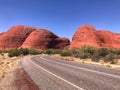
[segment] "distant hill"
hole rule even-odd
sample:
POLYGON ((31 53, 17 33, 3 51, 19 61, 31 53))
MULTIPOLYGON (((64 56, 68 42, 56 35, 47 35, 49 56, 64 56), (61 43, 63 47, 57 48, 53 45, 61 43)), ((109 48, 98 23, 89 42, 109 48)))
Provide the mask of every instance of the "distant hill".
POLYGON ((47 30, 35 28, 27 26, 19 25, 18 26, 14 26, 8 30, 8 31, 1 34, 0 35, 0 50, 6 50, 16 48, 21 48, 19 47, 25 48, 29 48, 44 49, 54 48, 57 49, 62 49, 66 47, 66 46, 70 44, 70 43, 69 39, 65 38, 61 38, 59 37, 53 33, 47 30))
POLYGON ((71 48, 79 48, 85 45, 93 46, 98 48, 101 47, 116 48, 120 48, 120 34, 111 32, 104 30, 97 30, 92 26, 83 26, 79 27, 73 36, 71 43, 70 44, 70 40, 67 38, 60 38, 60 37, 56 35, 52 32, 48 30, 35 28, 34 27, 19 25, 11 27, 7 32, 0 33, 0 50, 6 50, 16 48, 33 48, 41 50, 42 49, 47 49, 51 48, 56 49, 64 49, 64 48, 69 46, 71 48))
POLYGON ((117 48, 120 48, 120 34, 111 32, 104 30, 97 30, 92 26, 81 26, 81 27, 77 29, 77 30, 73 36, 72 41, 70 45, 70 48, 79 48, 83 46, 84 45, 88 45, 93 46, 98 48, 99 47, 117 48))

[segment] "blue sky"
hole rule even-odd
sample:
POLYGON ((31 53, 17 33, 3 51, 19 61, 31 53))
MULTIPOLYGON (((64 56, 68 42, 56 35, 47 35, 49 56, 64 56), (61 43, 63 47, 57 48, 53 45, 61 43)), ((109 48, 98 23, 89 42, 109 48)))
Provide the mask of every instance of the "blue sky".
POLYGON ((0 0, 0 32, 3 32, 8 30, 11 26, 18 25, 24 25, 31 26, 39 28, 42 28, 50 30, 56 34, 61 37, 67 37, 70 39, 71 39, 74 33, 79 26, 84 25, 92 25, 98 30, 106 30, 114 32, 120 33, 120 0, 0 0))

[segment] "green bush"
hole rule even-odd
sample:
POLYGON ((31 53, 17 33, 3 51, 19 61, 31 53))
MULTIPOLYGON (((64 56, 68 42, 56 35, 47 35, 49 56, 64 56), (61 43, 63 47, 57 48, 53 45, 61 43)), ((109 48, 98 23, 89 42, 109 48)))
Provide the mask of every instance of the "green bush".
POLYGON ((78 49, 73 49, 69 50, 71 54, 79 54, 80 50, 78 49))
POLYGON ((47 49, 45 54, 54 54, 54 50, 52 49, 47 49))
POLYGON ((84 46, 80 48, 80 52, 88 53, 92 55, 93 55, 96 49, 95 47, 91 46, 84 46))
POLYGON ((63 51, 59 49, 58 49, 54 49, 54 53, 52 54, 59 54, 63 51))
POLYGON ((11 57, 23 55, 28 55, 29 54, 34 55, 39 54, 39 51, 38 51, 34 49, 30 49, 24 48, 26 49, 21 48, 19 49, 12 49, 8 51, 9 58, 10 57, 11 57))
POLYGON ((70 56, 71 54, 69 50, 62 50, 64 51, 61 51, 60 55, 61 53, 61 56, 70 56))
POLYGON ((91 57, 90 53, 87 53, 83 52, 85 53, 80 53, 79 57, 82 59, 90 58, 91 57))
POLYGON ((40 54, 38 53, 40 52, 35 49, 32 48, 28 49, 30 55, 35 55, 40 54))
POLYGON ((120 55, 120 49, 114 49, 114 54, 119 55, 120 55))
POLYGON ((29 53, 29 51, 26 47, 25 49, 21 48, 19 50, 20 55, 28 55, 29 53))
POLYGON ((17 49, 12 49, 7 52, 9 53, 8 56, 10 57, 19 56, 20 54, 19 50, 17 49))
POLYGON ((82 59, 91 58, 92 56, 92 54, 93 56, 96 50, 97 49, 91 46, 84 46, 79 49, 80 58, 82 59))
POLYGON ((92 57, 92 61, 98 62, 101 57, 100 56, 97 52, 95 53, 93 54, 95 55, 92 55, 91 59, 92 57))
POLYGON ((50 54, 48 55, 53 54, 60 54, 61 52, 61 50, 57 49, 48 49, 46 50, 42 50, 41 52, 45 54, 50 54))
POLYGON ((98 48, 97 51, 98 55, 104 58, 105 57, 107 57, 105 56, 109 54, 109 49, 107 48, 98 48))
MULTIPOLYGON (((83 59, 90 58, 93 60, 91 61, 95 61, 97 62, 101 59, 105 61, 105 62, 109 62, 114 64, 116 61, 116 59, 120 59, 120 49, 116 49, 102 48, 97 48, 90 46, 84 46, 79 49, 66 49, 62 50, 56 49, 50 49, 37 51, 37 50, 32 48, 30 49, 25 48, 24 50, 23 48, 17 49, 12 49, 4 52, 8 52, 8 53, 10 57, 22 55, 26 55, 31 54, 31 55, 42 54, 42 53, 47 54, 60 54, 62 56, 70 56, 79 58, 83 59)), ((3 51, 0 51, 0 53, 3 53, 3 51)))
POLYGON ((115 63, 116 55, 111 53, 107 55, 106 56, 104 59, 105 62, 115 63))

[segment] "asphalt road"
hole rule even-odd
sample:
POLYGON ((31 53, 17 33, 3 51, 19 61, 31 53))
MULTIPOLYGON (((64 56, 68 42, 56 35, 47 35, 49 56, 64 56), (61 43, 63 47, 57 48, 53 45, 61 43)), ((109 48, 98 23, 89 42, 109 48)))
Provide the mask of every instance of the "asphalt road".
POLYGON ((29 76, 33 81, 40 89, 41 90, 120 90, 120 70, 114 69, 109 68, 100 66, 93 65, 81 63, 71 61, 67 61, 53 58, 49 56, 33 56, 31 57, 27 57, 22 60, 22 65, 25 70, 29 76))

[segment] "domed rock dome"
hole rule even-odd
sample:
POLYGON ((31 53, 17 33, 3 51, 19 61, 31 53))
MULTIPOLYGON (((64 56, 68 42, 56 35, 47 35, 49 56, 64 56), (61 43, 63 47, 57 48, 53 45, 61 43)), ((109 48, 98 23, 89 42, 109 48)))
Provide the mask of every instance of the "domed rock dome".
POLYGON ((32 31, 34 31, 34 28, 26 26, 18 25, 19 26, 14 26, 11 28, 6 32, 1 34, 0 37, 0 50, 5 50, 13 48, 17 48, 20 47, 25 40, 32 31))
POLYGON ((70 47, 71 48, 79 48, 85 45, 94 46, 95 47, 99 47, 100 45, 100 41, 98 37, 97 38, 97 33, 93 26, 81 26, 81 27, 77 29, 77 30, 73 36, 72 41, 70 47))
POLYGON ((47 30, 42 29, 38 29, 34 31, 30 34, 21 47, 24 48, 30 48, 43 49, 56 48, 56 49, 63 48, 68 45, 69 45, 70 42, 69 41, 66 37, 66 39, 59 38, 58 36, 51 32, 47 30))

